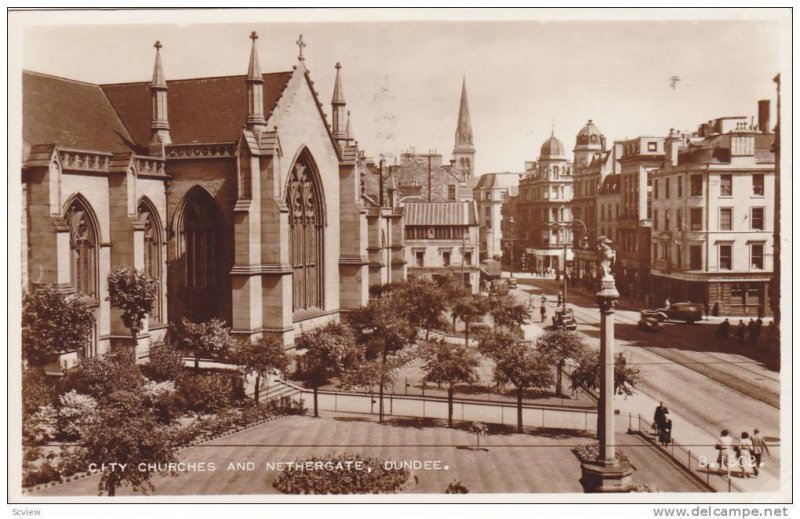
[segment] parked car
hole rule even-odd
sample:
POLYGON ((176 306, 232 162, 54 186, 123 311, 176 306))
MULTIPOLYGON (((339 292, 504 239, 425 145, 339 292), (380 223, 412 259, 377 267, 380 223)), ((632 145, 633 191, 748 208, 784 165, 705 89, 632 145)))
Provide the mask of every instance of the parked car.
POLYGON ((569 309, 558 309, 552 319, 554 329, 562 329, 577 330, 577 322, 575 318, 573 310, 568 308, 569 309))
POLYGON ((510 288, 515 288, 518 286, 517 279, 513 277, 511 277, 507 279, 509 289, 510 288))
POLYGON ((506 279, 496 279, 491 281, 490 288, 490 293, 503 294, 507 294, 509 290, 509 284, 506 279))
POLYGON ((668 316, 664 310, 653 309, 655 310, 641 310, 640 315, 641 319, 652 319, 661 322, 668 320, 668 316))
POLYGON ((693 323, 702 319, 703 316, 702 305, 688 302, 672 303, 666 311, 667 316, 671 320, 675 320, 684 321, 689 324, 693 323))

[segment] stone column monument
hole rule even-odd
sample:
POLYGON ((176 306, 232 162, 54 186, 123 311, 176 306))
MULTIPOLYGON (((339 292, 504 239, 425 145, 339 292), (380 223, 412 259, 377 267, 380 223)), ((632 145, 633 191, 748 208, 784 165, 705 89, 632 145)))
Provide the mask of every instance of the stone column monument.
POLYGON ((612 242, 604 236, 600 236, 597 243, 598 263, 602 277, 600 291, 596 294, 601 314, 600 385, 599 417, 598 424, 599 456, 597 460, 586 461, 582 465, 582 474, 581 483, 586 493, 629 492, 632 488, 632 479, 633 467, 627 462, 617 459, 615 446, 614 381, 615 360, 614 355, 614 309, 619 296, 611 270, 615 260, 616 253, 610 246, 612 242))

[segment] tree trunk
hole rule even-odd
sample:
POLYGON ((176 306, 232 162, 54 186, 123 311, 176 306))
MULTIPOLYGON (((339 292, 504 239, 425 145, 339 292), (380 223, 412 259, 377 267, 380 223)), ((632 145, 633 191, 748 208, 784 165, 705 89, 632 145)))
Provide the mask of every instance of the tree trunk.
POLYGON ((259 398, 260 378, 260 374, 257 374, 256 377, 255 382, 255 386, 254 399, 256 404, 260 403, 259 402, 259 398))
POLYGON ((428 342, 429 342, 429 338, 431 329, 431 326, 428 326, 426 329, 425 341, 428 342))
POLYGON ((194 374, 195 376, 199 374, 199 354, 197 354, 195 355, 194 364, 194 374))
POLYGON ((314 406, 314 417, 319 417, 318 408, 318 386, 315 385, 313 390, 314 406))
POLYGON ((386 350, 384 345, 384 349, 382 353, 382 361, 380 377, 379 382, 379 423, 384 423, 384 392, 385 374, 387 354, 386 350))
POLYGON ((469 341, 470 329, 469 320, 465 320, 465 346, 469 348, 469 341))
POLYGON ((450 383, 448 390, 448 427, 451 428, 453 427, 453 383, 450 383))
POLYGON ((110 497, 114 497, 115 495, 116 485, 113 483, 109 483, 108 486, 108 496, 110 497))
POLYGON ((523 430, 523 410, 522 406, 523 398, 523 388, 518 386, 517 391, 517 432, 522 434, 523 430))
POLYGON ((557 365, 557 373, 556 388, 556 392, 557 396, 561 397, 563 396, 562 391, 562 379, 563 367, 565 362, 562 358, 557 365))

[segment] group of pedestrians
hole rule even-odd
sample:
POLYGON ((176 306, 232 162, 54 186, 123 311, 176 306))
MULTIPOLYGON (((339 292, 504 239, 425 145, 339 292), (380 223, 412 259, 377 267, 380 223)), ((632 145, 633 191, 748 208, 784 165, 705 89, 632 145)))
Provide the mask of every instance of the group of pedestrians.
POLYGON ((715 447, 718 451, 717 462, 719 468, 729 474, 738 468, 742 477, 747 478, 758 477, 764 454, 770 455, 769 449, 765 441, 756 427, 751 435, 744 430, 736 442, 727 429, 721 431, 720 436, 715 447))
MULTIPOLYGON (((715 446, 718 452, 717 459, 717 464, 720 470, 728 474, 738 469, 742 478, 758 477, 760 469, 763 464, 763 455, 770 455, 768 445, 760 433, 759 428, 754 428, 752 435, 744 430, 738 439, 734 439, 727 429, 722 430, 715 446)), ((662 400, 655 410, 653 421, 653 428, 657 432, 659 444, 666 447, 672 442, 673 425, 668 409, 662 400)))
MULTIPOLYGON (((740 319, 734 332, 735 337, 741 342, 744 342, 746 337, 753 346, 757 346, 759 338, 761 337, 764 324, 760 316, 758 319, 750 319, 746 325, 742 319, 740 319)), ((730 338, 732 325, 727 317, 717 328, 717 335, 724 338, 730 338)), ((767 326, 767 333, 770 338, 774 336, 775 328, 774 322, 772 320, 767 326)))

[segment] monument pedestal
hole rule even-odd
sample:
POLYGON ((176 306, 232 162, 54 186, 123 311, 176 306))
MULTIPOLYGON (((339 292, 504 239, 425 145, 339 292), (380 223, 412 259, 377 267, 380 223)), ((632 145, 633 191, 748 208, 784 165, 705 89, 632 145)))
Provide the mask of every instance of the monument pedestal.
POLYGON ((627 462, 617 460, 614 464, 606 464, 600 461, 594 462, 585 462, 581 464, 582 476, 580 482, 583 487, 585 493, 623 493, 632 491, 634 487, 632 479, 634 468, 627 462))

